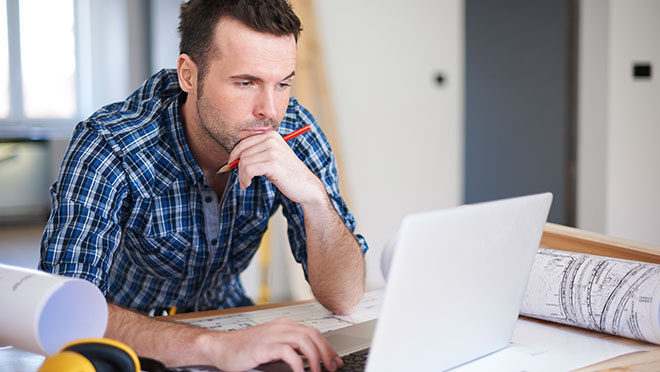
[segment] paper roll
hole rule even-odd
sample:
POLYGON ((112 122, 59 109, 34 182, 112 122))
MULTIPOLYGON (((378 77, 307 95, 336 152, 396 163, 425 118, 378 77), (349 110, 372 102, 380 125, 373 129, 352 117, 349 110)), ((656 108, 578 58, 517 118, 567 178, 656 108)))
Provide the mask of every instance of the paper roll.
POLYGON ((386 243, 382 252, 381 259, 381 273, 385 281, 387 281, 392 260, 396 247, 399 237, 399 231, 397 231, 386 243))
POLYGON ((550 249, 540 248, 537 254, 520 310, 522 315, 649 342, 660 344, 660 265, 642 262, 550 249))
POLYGON ((96 286, 85 280, 49 274, 43 272, 0 264, 0 298, 2 299, 0 307, 0 344, 11 345, 18 348, 40 354, 50 355, 56 353, 66 344, 77 339, 95 337, 103 337, 107 325, 108 315, 107 305, 104 297, 96 286))

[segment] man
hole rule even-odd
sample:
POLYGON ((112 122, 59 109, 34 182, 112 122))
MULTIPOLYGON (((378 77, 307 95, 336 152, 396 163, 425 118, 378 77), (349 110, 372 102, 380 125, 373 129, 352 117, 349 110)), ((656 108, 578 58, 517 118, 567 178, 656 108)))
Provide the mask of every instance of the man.
POLYGON ((42 240, 41 270, 87 279, 99 287, 108 300, 109 318, 106 336, 124 341, 140 355, 162 360, 168 365, 211 364, 227 371, 246 370, 268 361, 282 359, 297 371, 302 369, 301 353, 309 360, 312 370, 319 371, 321 362, 332 371, 342 362, 318 331, 283 319, 235 332, 210 331, 143 316, 154 308, 178 307, 181 311, 196 311, 250 304, 239 282, 239 275, 254 254, 270 217, 280 205, 287 220, 292 253, 301 264, 317 300, 334 313, 350 314, 363 294, 365 240, 353 234, 354 220, 338 193, 336 163, 326 140, 311 115, 289 94, 295 73, 297 39, 300 32, 300 21, 284 0, 192 0, 181 5, 180 23, 181 49, 176 71, 163 70, 148 80, 124 102, 108 105, 77 126, 52 192, 52 212, 42 240), (281 137, 309 123, 313 129, 287 143, 281 137), (227 174, 215 174, 222 165, 240 158, 238 167, 227 174))

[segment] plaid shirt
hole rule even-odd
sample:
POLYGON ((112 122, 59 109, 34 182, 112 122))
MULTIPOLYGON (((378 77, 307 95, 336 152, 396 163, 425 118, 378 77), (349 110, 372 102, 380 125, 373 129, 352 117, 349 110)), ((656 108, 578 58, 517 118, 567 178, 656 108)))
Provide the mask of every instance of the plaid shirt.
MULTIPOLYGON (((231 173, 222 199, 208 186, 186 143, 180 116, 180 99, 182 95, 175 70, 162 70, 147 81, 125 101, 105 106, 77 126, 62 164, 58 178, 51 188, 52 210, 42 239, 40 269, 58 274, 86 279, 98 286, 110 303, 145 312, 150 309, 177 306, 182 312, 232 307, 249 302, 238 277, 256 252, 270 218, 281 205, 288 224, 288 235, 292 253, 307 275, 306 242, 302 207, 288 199, 265 177, 256 177, 247 190, 240 190, 236 168, 231 173)), ((309 123, 313 127, 309 132, 288 142, 293 150, 324 184, 331 201, 348 228, 354 230, 356 222, 339 194, 335 159, 328 143, 313 116, 292 97, 278 131, 283 136, 309 123)), ((363 253, 368 249, 364 237, 356 235, 363 253)))

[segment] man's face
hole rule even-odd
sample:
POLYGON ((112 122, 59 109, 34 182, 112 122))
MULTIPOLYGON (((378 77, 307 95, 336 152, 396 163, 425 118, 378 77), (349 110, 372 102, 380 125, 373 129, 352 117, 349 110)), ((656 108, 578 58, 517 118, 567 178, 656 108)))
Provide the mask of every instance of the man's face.
POLYGON ((293 35, 277 36, 254 31, 235 19, 224 17, 218 23, 215 33, 215 45, 219 52, 219 56, 209 61, 207 73, 199 83, 197 91, 196 104, 201 125, 212 138, 229 153, 239 141, 249 136, 277 129, 286 112, 296 63, 296 43, 293 35))

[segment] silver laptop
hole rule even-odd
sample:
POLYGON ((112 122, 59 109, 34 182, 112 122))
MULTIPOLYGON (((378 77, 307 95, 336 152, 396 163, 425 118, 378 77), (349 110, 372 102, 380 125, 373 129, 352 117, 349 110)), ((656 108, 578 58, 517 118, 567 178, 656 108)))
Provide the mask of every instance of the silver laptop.
MULTIPOLYGON (((346 355, 361 350, 367 357, 365 372, 411 371, 438 371, 450 369, 505 348, 510 342, 522 299, 552 200, 552 193, 534 195, 476 204, 407 216, 402 223, 396 240, 380 315, 378 321, 371 321, 329 332, 325 334, 331 346, 347 361, 346 355)), ((262 369, 268 371, 288 370, 282 362, 262 369)))

